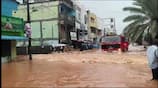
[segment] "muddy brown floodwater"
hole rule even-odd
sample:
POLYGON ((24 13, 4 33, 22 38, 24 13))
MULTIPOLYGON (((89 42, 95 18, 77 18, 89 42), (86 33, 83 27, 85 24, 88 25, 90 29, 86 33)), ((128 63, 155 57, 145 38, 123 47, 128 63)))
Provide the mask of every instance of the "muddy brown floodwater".
POLYGON ((57 87, 55 88, 62 87, 78 87, 76 88, 82 87, 86 88, 95 87, 124 87, 128 88, 133 87, 158 88, 158 82, 156 81, 151 81, 150 79, 152 78, 150 69, 148 67, 145 51, 138 50, 134 49, 134 50, 130 49, 132 50, 126 53, 116 52, 108 53, 110 52, 103 52, 99 50, 93 50, 80 52, 78 51, 61 53, 43 54, 33 55, 33 60, 31 61, 28 60, 28 56, 18 56, 18 60, 11 63, 2 64, 1 77, 2 75, 1 81, 2 79, 2 86, 3 88, 8 87, 12 88, 13 87, 20 87, 18 88, 25 87, 27 88, 32 87, 38 87, 43 88, 52 87, 50 88, 57 87))

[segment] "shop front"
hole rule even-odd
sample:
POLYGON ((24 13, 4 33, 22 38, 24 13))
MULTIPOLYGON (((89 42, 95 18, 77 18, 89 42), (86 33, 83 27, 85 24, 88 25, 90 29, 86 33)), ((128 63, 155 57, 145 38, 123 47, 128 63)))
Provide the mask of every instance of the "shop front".
POLYGON ((9 16, 3 16, 5 15, 1 16, 1 62, 3 63, 8 62, 16 58, 16 41, 19 40, 27 40, 27 38, 23 35, 25 34, 24 31, 24 23, 23 19, 9 16))

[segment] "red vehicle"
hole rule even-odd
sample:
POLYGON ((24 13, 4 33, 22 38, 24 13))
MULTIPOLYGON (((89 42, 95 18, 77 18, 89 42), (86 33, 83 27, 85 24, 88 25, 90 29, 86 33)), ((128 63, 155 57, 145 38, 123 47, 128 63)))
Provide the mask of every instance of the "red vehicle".
POLYGON ((129 44, 127 40, 124 36, 117 35, 115 36, 105 36, 101 38, 101 49, 105 51, 109 51, 110 49, 110 51, 115 50, 121 50, 123 52, 128 51, 128 46, 129 44))

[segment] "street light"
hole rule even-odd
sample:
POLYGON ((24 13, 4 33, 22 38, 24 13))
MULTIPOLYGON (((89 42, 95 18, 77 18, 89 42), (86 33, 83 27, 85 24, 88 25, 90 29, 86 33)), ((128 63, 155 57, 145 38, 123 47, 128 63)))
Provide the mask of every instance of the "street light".
MULTIPOLYGON (((31 47, 31 32, 30 35, 28 33, 29 37, 28 35, 29 41, 28 40, 29 43, 28 47, 29 59, 32 60, 32 56, 31 47)), ((30 13, 29 9, 30 11, 29 4, 29 0, 27 0, 27 4, 26 2, 27 6, 27 22, 30 26, 31 21, 30 23, 30 13)))

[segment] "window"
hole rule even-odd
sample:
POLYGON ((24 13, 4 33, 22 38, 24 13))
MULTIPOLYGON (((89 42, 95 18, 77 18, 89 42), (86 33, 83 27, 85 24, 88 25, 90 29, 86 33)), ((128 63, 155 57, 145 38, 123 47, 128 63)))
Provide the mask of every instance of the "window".
POLYGON ((84 17, 85 24, 87 24, 87 18, 85 14, 84 17))
POLYGON ((64 10, 61 6, 60 11, 61 14, 62 12, 63 14, 64 10))
POLYGON ((94 33, 96 33, 96 30, 93 28, 91 28, 91 32, 94 33))
POLYGON ((110 37, 107 36, 102 38, 102 42, 112 43, 115 42, 120 42, 121 40, 119 36, 108 36, 110 37))
POLYGON ((79 11, 78 15, 78 19, 81 20, 81 15, 79 11))
POLYGON ((91 22, 94 23, 95 21, 95 19, 91 17, 91 22))

